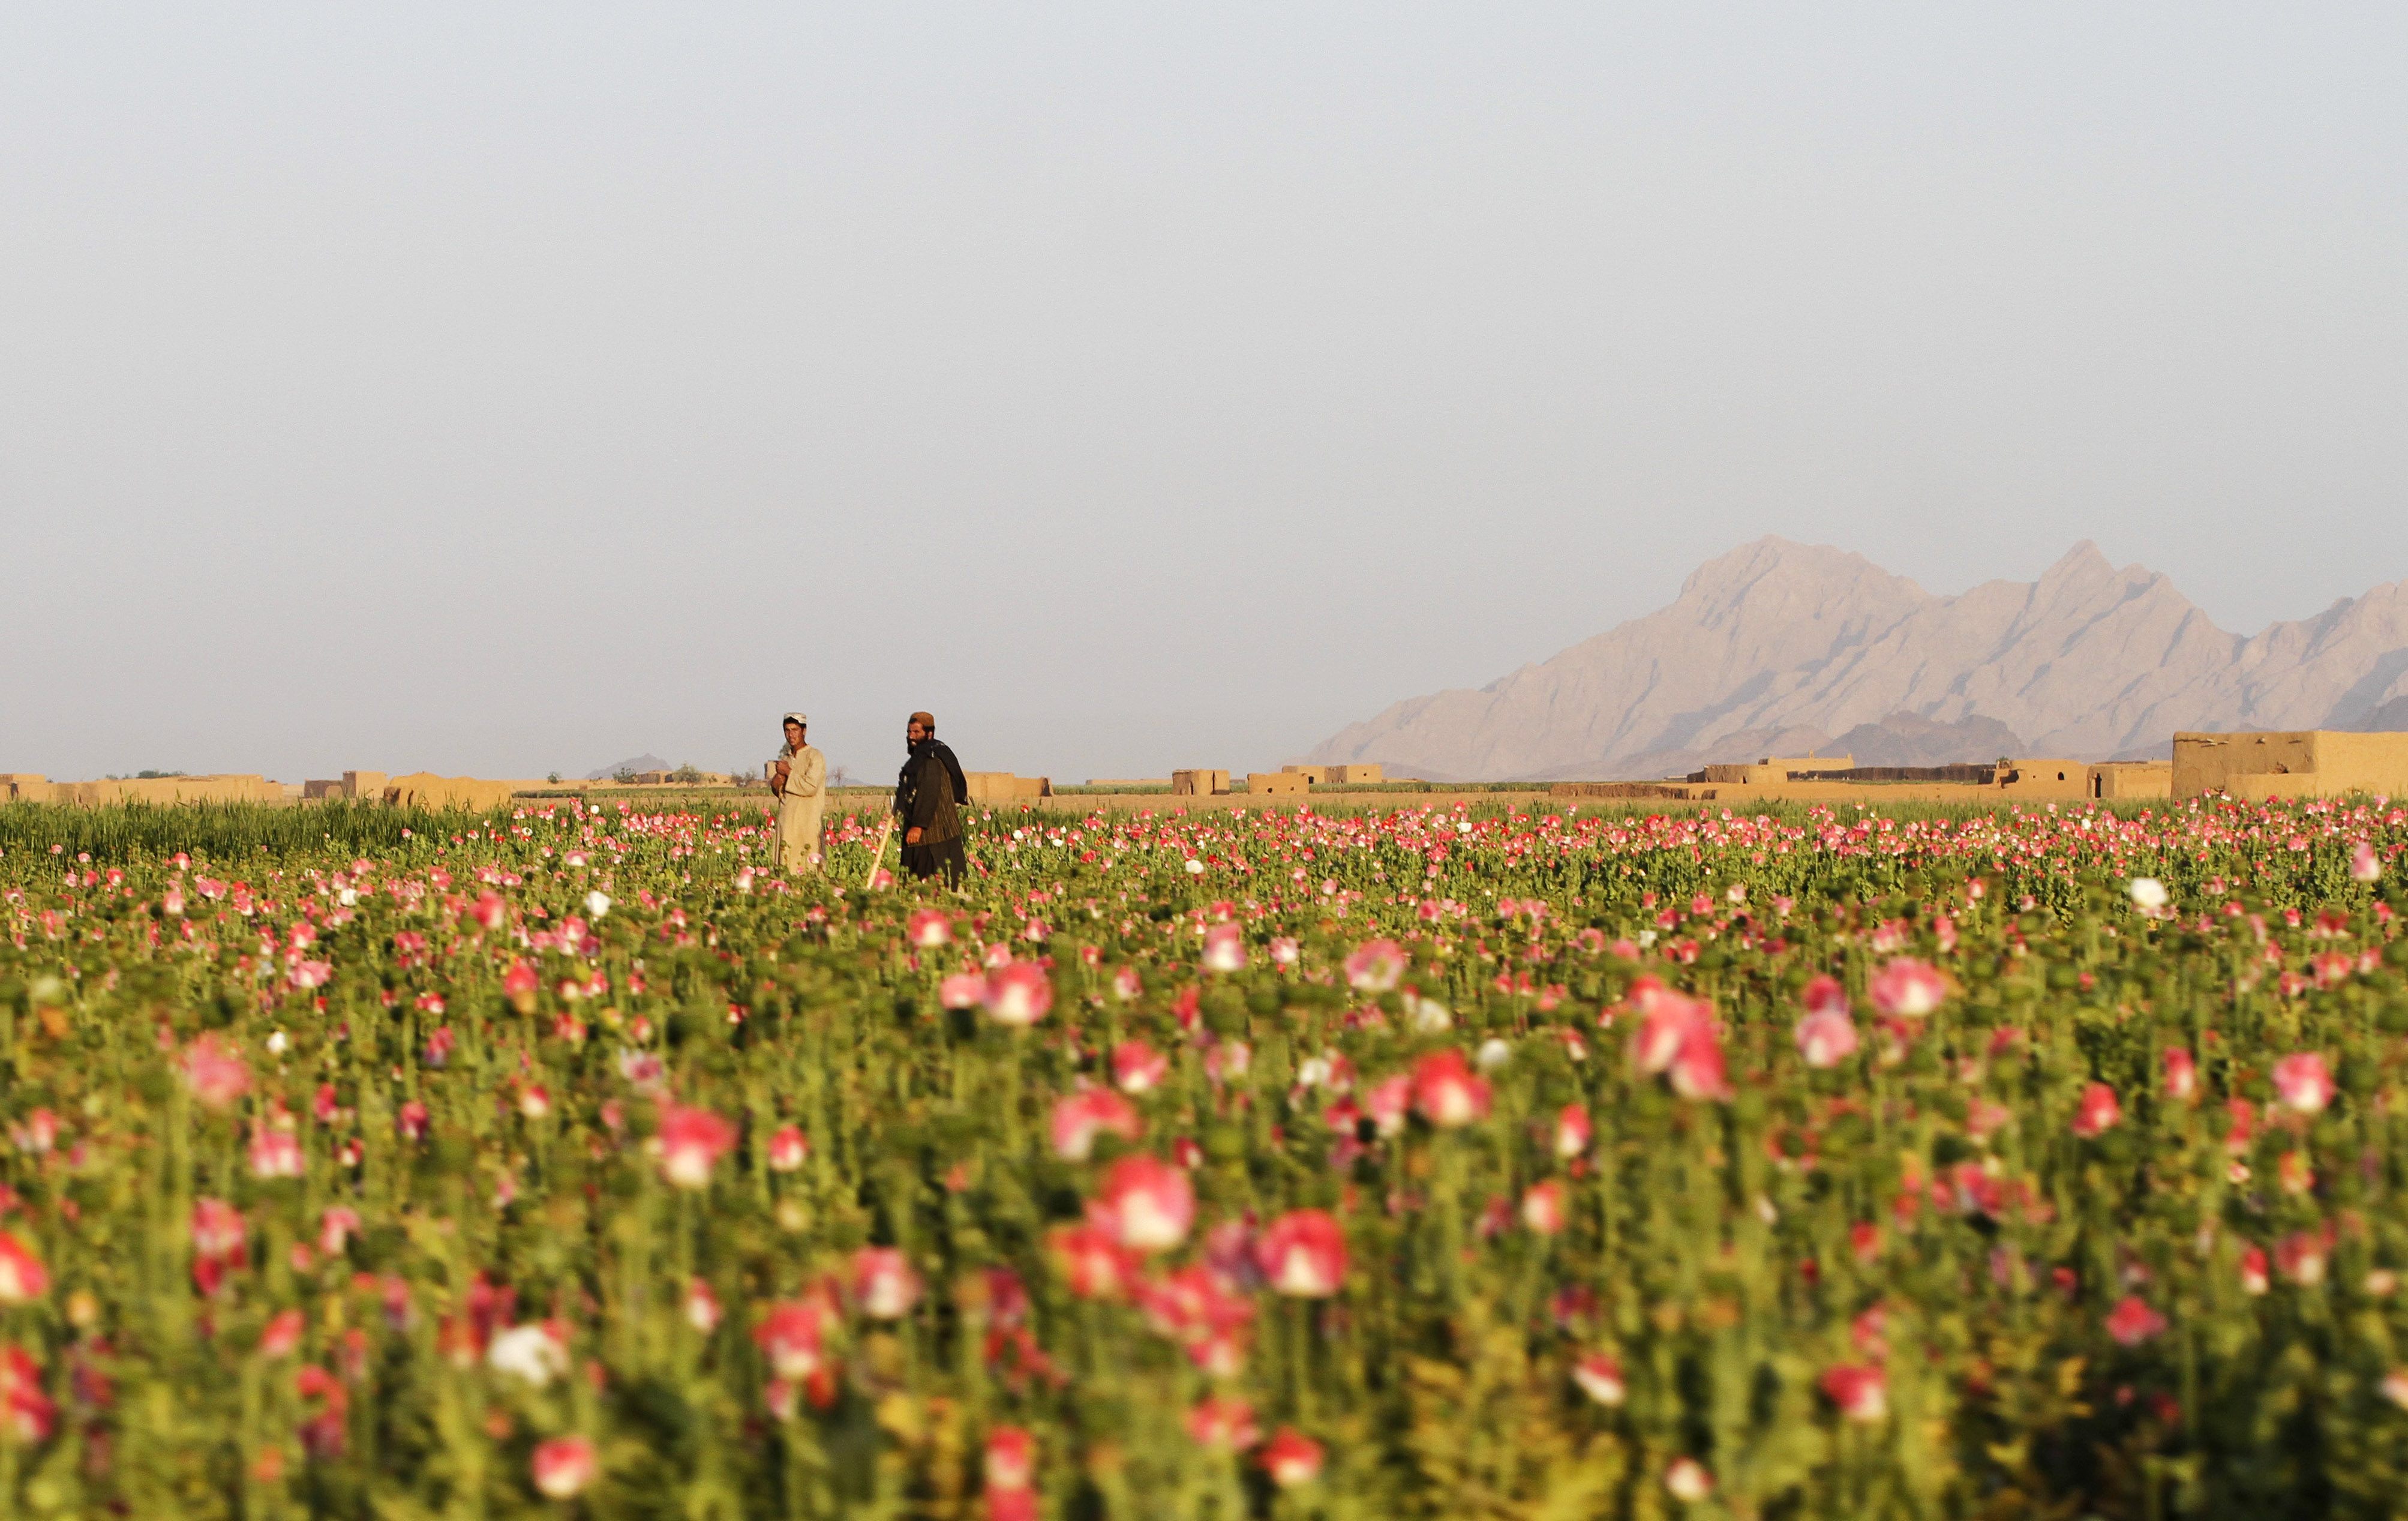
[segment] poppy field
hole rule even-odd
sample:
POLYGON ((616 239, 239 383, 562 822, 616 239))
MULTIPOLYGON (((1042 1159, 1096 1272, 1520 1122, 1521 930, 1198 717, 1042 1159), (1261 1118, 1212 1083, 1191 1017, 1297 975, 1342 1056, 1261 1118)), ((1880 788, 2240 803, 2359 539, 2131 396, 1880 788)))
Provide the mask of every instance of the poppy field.
POLYGON ((963 893, 867 878, 878 816, 833 818, 825 875, 781 881, 768 817, 533 800, 496 813, 0 810, 0 1514, 48 1516, 1172 1518, 2393 1516, 2408 1488, 2408 952, 2395 911, 2408 812, 2364 796, 2342 802, 1666 812, 1512 807, 977 814, 963 893))

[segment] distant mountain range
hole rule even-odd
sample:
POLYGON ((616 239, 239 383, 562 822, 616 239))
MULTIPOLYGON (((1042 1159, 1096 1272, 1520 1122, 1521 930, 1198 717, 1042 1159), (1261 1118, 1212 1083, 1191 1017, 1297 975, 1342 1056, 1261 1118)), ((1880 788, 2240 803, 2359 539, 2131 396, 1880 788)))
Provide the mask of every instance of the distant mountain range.
POLYGON ((656 755, 648 753, 588 773, 584 780, 599 782, 611 779, 624 772, 666 771, 673 768, 668 762, 656 755))
POLYGON ((2090 759, 2163 757, 2175 729, 2408 728, 2408 582, 2395 582, 2247 638, 2219 629, 2163 576, 2135 565, 2117 568, 2086 540, 2032 582, 1989 581, 1956 596, 1937 596, 1849 552, 1767 538, 1710 562, 1690 575, 1673 603, 1476 690, 1452 690, 1406 700, 1330 738, 1304 758, 1308 763, 1385 762, 1395 772, 1444 780, 1660 778, 1708 764, 1775 754, 1851 753, 1859 765, 1921 765, 2026 755, 2090 759))

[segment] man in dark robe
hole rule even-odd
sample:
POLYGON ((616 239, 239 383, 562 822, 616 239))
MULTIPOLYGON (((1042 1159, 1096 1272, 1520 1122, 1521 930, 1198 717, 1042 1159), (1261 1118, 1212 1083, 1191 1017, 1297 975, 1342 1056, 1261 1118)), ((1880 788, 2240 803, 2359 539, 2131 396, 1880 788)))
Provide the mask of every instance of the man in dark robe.
POLYGON ((894 808, 898 825, 903 830, 902 863, 917 879, 925 880, 942 871, 949 886, 959 886, 967 868, 960 811, 970 801, 966 777, 951 748, 936 739, 933 715, 924 711, 911 713, 906 729, 910 754, 900 770, 894 808))

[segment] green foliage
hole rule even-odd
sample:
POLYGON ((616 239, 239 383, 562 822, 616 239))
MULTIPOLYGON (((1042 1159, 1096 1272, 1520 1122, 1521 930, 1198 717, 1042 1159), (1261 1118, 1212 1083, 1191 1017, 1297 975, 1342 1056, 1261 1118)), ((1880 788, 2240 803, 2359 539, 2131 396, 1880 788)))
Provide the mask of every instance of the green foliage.
POLYGON ((0 1272, 5 1509, 36 1515, 1547 1517, 2389 1516, 2408 1473, 2408 953, 2379 880, 2408 839, 2400 812, 2364 803, 2021 811, 1481 807, 1182 814, 1136 802, 1112 811, 972 811, 968 889, 865 886, 879 811, 832 820, 824 875, 787 882, 758 802, 678 812, 545 801, 477 817, 357 805, 0 810, 0 1226, 48 1282, 0 1272), (1168 1239, 1114 1240, 1113 1178, 1144 1157, 1185 1182, 1196 1213, 1168 1239), (1302 1212, 1327 1212, 1348 1257, 1330 1296, 1289 1293, 1269 1233, 1302 1212), (1820 977, 1845 994, 1856 1049, 1812 1066, 1798 1026, 1820 977), (590 1440, 597 1472, 571 1501, 534 1487, 539 1442, 590 1440), (1050 1007, 1024 1027, 1000 1020, 1006 962, 1030 963, 1050 1007), (986 1450, 1016 1430, 1034 1442, 1026 1506, 986 1450), (764 1342, 777 1315, 826 1316, 808 1360, 764 1342), (1904 962, 1937 975, 1937 1006, 1909 1008, 1893 990, 1904 962), (1126 1108, 1074 1137, 1064 1121, 1110 1094, 1126 1108), (1104 1241, 1082 1278, 1066 1244, 1091 1220, 1104 1241), (882 1303, 876 1276, 900 1266, 917 1293, 882 1303), (2136 907, 2133 877, 2166 884, 2165 911, 2136 907), (238 1092, 208 1082, 209 1053, 239 1066, 238 1092), (1267 1461, 1312 1442, 1317 1471, 1267 1461))
POLYGON ((226 862, 264 854, 284 858, 307 854, 410 853, 413 840, 434 839, 482 820, 481 816, 339 799, 296 807, 244 802, 162 805, 135 803, 92 807, 23 803, 0 805, 0 851, 11 857, 50 853, 111 864, 163 861, 179 852, 226 862))

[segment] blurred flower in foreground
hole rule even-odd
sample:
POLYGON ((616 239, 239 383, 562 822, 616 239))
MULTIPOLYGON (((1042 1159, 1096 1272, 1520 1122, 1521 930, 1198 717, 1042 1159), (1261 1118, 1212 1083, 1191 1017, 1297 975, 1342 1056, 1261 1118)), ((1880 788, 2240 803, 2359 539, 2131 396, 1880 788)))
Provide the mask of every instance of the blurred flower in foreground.
POLYGON ((538 1445, 532 1456, 532 1479, 538 1492, 552 1499, 567 1499, 576 1497, 591 1485, 598 1470, 595 1445, 581 1435, 551 1439, 538 1445))

